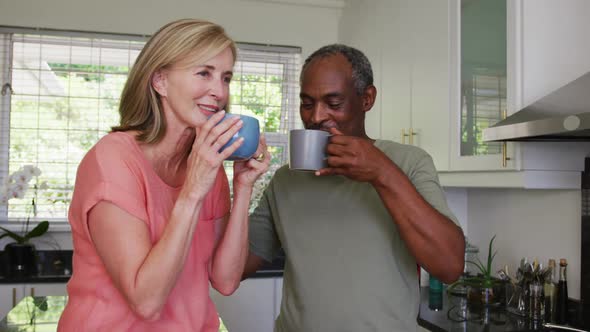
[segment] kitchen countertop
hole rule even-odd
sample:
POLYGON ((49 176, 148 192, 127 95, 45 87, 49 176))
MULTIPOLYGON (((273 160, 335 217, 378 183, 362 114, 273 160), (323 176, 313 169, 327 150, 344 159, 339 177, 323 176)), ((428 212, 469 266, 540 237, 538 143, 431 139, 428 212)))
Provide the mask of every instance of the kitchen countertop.
POLYGON ((445 289, 441 298, 430 301, 429 287, 421 287, 421 293, 420 310, 417 324, 430 331, 440 332, 463 331, 487 331, 491 332, 498 331, 558 331, 553 329, 545 329, 537 322, 507 312, 503 306, 485 308, 478 312, 467 309, 465 296, 459 296, 449 295, 445 289), (430 308, 441 308, 436 311, 430 308))
MULTIPOLYGON (((71 276, 71 264, 72 250, 48 250, 46 251, 38 251, 39 262, 36 275, 30 276, 21 276, 15 275, 9 276, 7 272, 0 269, 0 284, 29 283, 67 283, 71 276)), ((253 275, 248 278, 261 278, 282 277, 285 259, 284 255, 280 255, 272 262, 264 265, 253 275)), ((6 267, 6 266, 0 254, 0 260, 1 266, 6 267)))
MULTIPOLYGON (((67 296, 55 296, 33 297, 27 296, 20 301, 0 322, 0 332, 27 332, 56 331, 58 321, 64 309, 67 302, 67 296)), ((228 332, 220 317, 220 325, 219 332, 228 332)))

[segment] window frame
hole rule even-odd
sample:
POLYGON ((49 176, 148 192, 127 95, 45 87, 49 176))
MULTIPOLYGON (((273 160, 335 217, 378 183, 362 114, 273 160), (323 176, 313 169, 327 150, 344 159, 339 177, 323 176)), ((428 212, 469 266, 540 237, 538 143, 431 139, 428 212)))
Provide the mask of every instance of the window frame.
MULTIPOLYGON (((13 42, 12 38, 13 34, 25 35, 29 34, 80 38, 99 39, 147 42, 149 36, 143 35, 92 32, 49 29, 36 29, 20 27, 0 26, 0 83, 3 89, 0 98, 0 147, 5 147, 4 149, 0 148, 0 183, 3 183, 9 174, 10 156, 10 124, 12 95, 11 91, 13 64, 13 42)), ((288 161, 288 135, 289 129, 301 128, 300 120, 298 114, 299 93, 298 74, 300 67, 301 47, 235 42, 238 49, 238 61, 259 61, 264 58, 263 52, 284 53, 290 53, 294 54, 295 61, 289 61, 280 57, 271 59, 284 66, 283 79, 288 84, 282 84, 281 93, 281 102, 280 123, 278 132, 263 132, 268 145, 282 147, 282 165, 288 161), (254 57, 242 56, 241 51, 250 51, 261 52, 254 57), (287 79, 286 75, 291 75, 287 79)), ((12 231, 21 231, 25 219, 8 217, 8 204, 0 204, 0 225, 12 231)), ((39 220, 49 220, 51 224, 50 232, 70 231, 70 226, 67 219, 67 207, 65 216, 57 218, 51 218, 39 217, 39 220)), ((38 221, 31 220, 29 229, 34 228, 38 221)), ((270 55, 265 63, 271 63, 270 55)), ((66 98, 70 97, 69 92, 66 98)))

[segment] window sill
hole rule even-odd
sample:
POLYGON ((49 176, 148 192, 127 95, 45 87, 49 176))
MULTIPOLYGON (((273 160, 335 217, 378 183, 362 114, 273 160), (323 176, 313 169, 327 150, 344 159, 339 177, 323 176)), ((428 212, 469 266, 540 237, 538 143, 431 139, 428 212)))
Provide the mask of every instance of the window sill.
MULTIPOLYGON (((58 232, 71 232, 71 227, 69 223, 65 221, 50 221, 50 225, 47 233, 58 232)), ((23 229, 23 222, 0 221, 0 226, 10 231, 20 233, 23 229)), ((38 222, 30 222, 29 226, 29 230, 31 230, 37 226, 38 222)))

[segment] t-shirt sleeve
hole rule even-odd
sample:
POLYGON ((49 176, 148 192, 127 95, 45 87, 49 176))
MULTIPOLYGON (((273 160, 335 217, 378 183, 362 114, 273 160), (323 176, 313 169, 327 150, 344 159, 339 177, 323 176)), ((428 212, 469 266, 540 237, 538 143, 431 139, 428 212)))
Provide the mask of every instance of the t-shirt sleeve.
POLYGON ((459 225, 459 222, 448 206, 443 189, 440 184, 434 163, 430 155, 420 149, 420 152, 416 153, 415 167, 413 167, 408 175, 415 188, 430 205, 442 214, 452 220, 455 224, 459 225))
POLYGON ((106 201, 110 202, 136 217, 147 223, 146 198, 145 185, 141 182, 142 174, 138 164, 119 146, 110 146, 98 145, 89 151, 78 168, 73 199, 70 207, 69 218, 72 225, 72 230, 84 232, 90 238, 87 222, 88 213, 99 201, 106 201))
POLYGON ((249 218, 249 246, 251 252, 268 262, 271 262, 277 254, 280 248, 280 240, 279 240, 274 226, 272 213, 273 207, 274 197, 272 193, 273 180, 271 182, 262 195, 256 208, 249 218))

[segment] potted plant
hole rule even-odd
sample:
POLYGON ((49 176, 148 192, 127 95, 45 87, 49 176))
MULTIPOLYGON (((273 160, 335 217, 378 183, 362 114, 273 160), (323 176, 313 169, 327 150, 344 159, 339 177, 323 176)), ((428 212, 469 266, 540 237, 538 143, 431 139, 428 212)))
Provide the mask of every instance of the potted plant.
POLYGON ((452 292, 455 287, 462 286, 467 287, 467 300, 472 306, 476 306, 496 304, 499 302, 498 295, 502 295, 499 288, 497 287, 503 285, 503 281, 497 278, 492 275, 492 264, 497 252, 493 250, 493 245, 496 235, 491 238, 489 244, 487 260, 485 264, 477 256, 475 261, 466 261, 466 263, 475 265, 480 272, 475 276, 465 276, 449 286, 448 290, 452 292))
POLYGON ((20 233, 8 229, 4 227, 0 227, 3 232, 0 236, 0 239, 7 237, 11 238, 14 242, 10 242, 4 247, 4 252, 7 262, 8 274, 11 276, 29 276, 36 273, 36 258, 35 245, 29 241, 33 238, 41 236, 47 232, 49 227, 48 221, 39 222, 33 229, 29 230, 31 212, 36 216, 37 209, 36 202, 37 189, 43 189, 47 187, 45 183, 38 185, 38 177, 41 173, 40 169, 31 165, 25 165, 15 172, 11 174, 5 182, 0 193, 0 204, 8 204, 9 200, 15 198, 20 199, 24 198, 26 193, 30 186, 29 183, 33 177, 37 180, 33 186, 35 192, 31 200, 31 204, 28 208, 27 217, 20 233))

